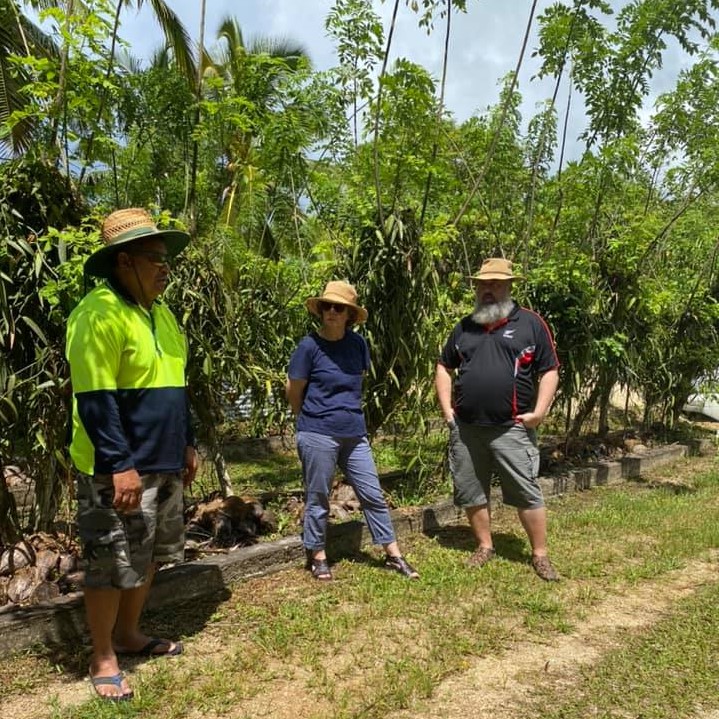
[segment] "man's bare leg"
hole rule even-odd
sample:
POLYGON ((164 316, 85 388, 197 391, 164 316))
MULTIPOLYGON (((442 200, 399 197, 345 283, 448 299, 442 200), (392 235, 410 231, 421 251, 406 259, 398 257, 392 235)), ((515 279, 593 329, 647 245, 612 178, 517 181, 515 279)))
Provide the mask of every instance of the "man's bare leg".
MULTIPOLYGON (((90 666, 90 674, 92 678, 114 676, 120 672, 119 666, 112 642, 112 634, 116 621, 121 599, 121 590, 110 588, 100 588, 84 587, 84 598, 87 624, 89 628, 92 645, 92 652, 90 666)), ((120 687, 109 684, 98 684, 95 689, 101 696, 112 697, 128 693, 130 689, 124 678, 120 687)))
POLYGON ((491 512, 489 504, 465 508, 466 514, 476 541, 478 548, 485 548, 489 549, 493 548, 493 542, 491 532, 491 512))
MULTIPOLYGON (((131 589, 122 591, 114 633, 114 645, 117 651, 133 653, 141 651, 153 639, 141 631, 139 627, 140 618, 150 590, 155 571, 155 564, 148 569, 146 580, 141 586, 131 589)), ((155 653, 159 655, 173 652, 177 644, 168 640, 164 640, 162 645, 157 648, 155 653)))
POLYGON ((138 651, 151 639, 139 631, 139 620, 147 598, 155 570, 153 565, 148 572, 145 582, 141 586, 123 591, 118 609, 117 620, 113 632, 115 646, 131 652, 138 651))
POLYGON ((557 582, 560 578, 548 557, 547 550, 547 527, 546 510, 543 506, 539 508, 518 510, 518 516, 527 533, 532 549, 532 565, 537 575, 545 581, 557 582))
POLYGON ((536 509, 518 509, 518 516, 527 534, 532 550, 532 555, 535 557, 547 556, 547 527, 546 510, 544 506, 536 509))
POLYGON ((494 557, 495 553, 491 532, 491 512, 489 504, 465 508, 468 519, 477 544, 476 550, 467 561, 468 565, 472 567, 482 567, 494 557))

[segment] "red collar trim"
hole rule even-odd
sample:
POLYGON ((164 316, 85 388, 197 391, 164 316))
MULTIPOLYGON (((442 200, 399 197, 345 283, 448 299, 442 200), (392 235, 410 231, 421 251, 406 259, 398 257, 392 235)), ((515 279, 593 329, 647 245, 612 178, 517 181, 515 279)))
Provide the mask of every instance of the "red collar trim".
POLYGON ((487 333, 492 332, 500 327, 501 327, 509 322, 509 317, 499 320, 495 323, 487 325, 482 325, 487 333))

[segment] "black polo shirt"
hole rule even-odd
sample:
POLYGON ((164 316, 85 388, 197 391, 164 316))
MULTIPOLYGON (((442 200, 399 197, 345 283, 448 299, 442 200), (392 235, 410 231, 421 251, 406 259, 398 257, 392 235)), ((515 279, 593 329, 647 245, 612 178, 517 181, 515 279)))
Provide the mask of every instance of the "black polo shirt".
POLYGON ((559 363, 552 335, 546 323, 538 314, 515 305, 509 316, 493 325, 484 326, 473 321, 471 315, 463 318, 455 327, 443 349, 438 363, 450 370, 457 370, 453 390, 453 404, 456 415, 463 422, 482 425, 513 425, 517 415, 533 410, 535 399, 535 379, 537 375, 558 367, 559 363))

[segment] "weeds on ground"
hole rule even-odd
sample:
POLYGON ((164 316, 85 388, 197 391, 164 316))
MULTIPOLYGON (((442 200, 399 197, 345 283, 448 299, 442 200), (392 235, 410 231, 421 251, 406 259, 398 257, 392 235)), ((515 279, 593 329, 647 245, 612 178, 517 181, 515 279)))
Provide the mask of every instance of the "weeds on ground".
POLYGON ((719 600, 719 585, 713 584, 697 591, 695 595, 678 603, 671 615, 638 637, 634 637, 622 649, 610 653, 597 664, 583 670, 579 681, 566 686, 538 690, 519 712, 525 716, 535 716, 547 719, 584 719, 588 717, 651 717, 655 719, 702 716, 702 707, 717 709, 716 669, 719 664, 719 614, 716 610, 719 600))
MULTIPOLYGON (((93 701, 48 712, 47 716, 75 719, 106 716, 239 717, 263 715, 322 718, 377 718, 402 709, 419 709, 443 679, 462 670, 476 657, 497 656, 518 639, 548 641, 559 633, 568 633, 602 599, 677 568, 719 546, 719 466, 692 477, 694 462, 686 461, 653 476, 652 484, 630 484, 570 495, 550 502, 550 543, 553 559, 565 579, 557 585, 541 583, 532 572, 524 534, 513 512, 498 507, 494 527, 498 558, 479 571, 464 566, 474 544, 467 526, 446 527, 431 537, 418 536, 402 541, 404 550, 423 575, 419 582, 409 582, 380 568, 381 553, 373 549, 334 565, 336 581, 321 585, 299 568, 234 586, 230 596, 193 623, 187 613, 148 615, 149 628, 172 634, 186 632, 187 654, 174 660, 151 662, 130 676, 138 699, 119 709, 93 701), (678 494, 662 480, 684 474, 689 491, 678 494)), ((686 660, 680 664, 690 688, 704 680, 710 659, 697 630, 670 621, 662 628, 667 658, 685 642, 697 643, 685 651, 699 658, 696 669, 686 660)), ((606 662, 604 680, 586 681, 579 698, 562 697, 568 713, 532 713, 528 716, 576 717, 593 715, 591 703, 607 708, 599 699, 605 682, 619 682, 621 673, 606 662)), ((650 675, 664 666, 651 651, 652 639, 629 637, 624 671, 650 675)), ((705 614, 692 614, 691 626, 708 622, 705 614)), ((635 712, 633 708, 624 715, 670 717, 666 714, 635 712)), ((636 691, 625 676, 622 691, 636 691)), ((707 631, 716 639, 715 618, 707 631)), ((206 610, 193 605, 195 616, 206 610)), ((645 702, 653 701, 647 688, 645 702)), ((681 680, 671 675, 676 688, 681 680)), ((608 710, 595 715, 612 716, 608 710)))

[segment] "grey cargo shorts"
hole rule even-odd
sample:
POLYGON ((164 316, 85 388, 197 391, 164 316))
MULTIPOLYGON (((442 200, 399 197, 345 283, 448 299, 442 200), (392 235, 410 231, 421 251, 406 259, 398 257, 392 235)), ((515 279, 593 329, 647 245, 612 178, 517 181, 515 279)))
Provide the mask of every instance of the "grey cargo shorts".
POLYGON ((544 506, 543 495, 538 482, 539 464, 539 451, 537 447, 535 430, 526 428, 521 423, 509 427, 473 425, 457 421, 455 427, 450 430, 449 449, 449 464, 454 486, 454 505, 465 508, 489 504, 492 473, 499 475, 503 502, 520 509, 536 509, 544 506))
POLYGON ((114 488, 111 475, 99 475, 91 476, 77 472, 77 524, 83 548, 83 567, 85 571, 85 587, 131 589, 143 585, 152 564, 183 561, 184 555, 183 485, 181 472, 142 474, 143 491, 140 508, 132 512, 118 513, 113 506, 114 488))

